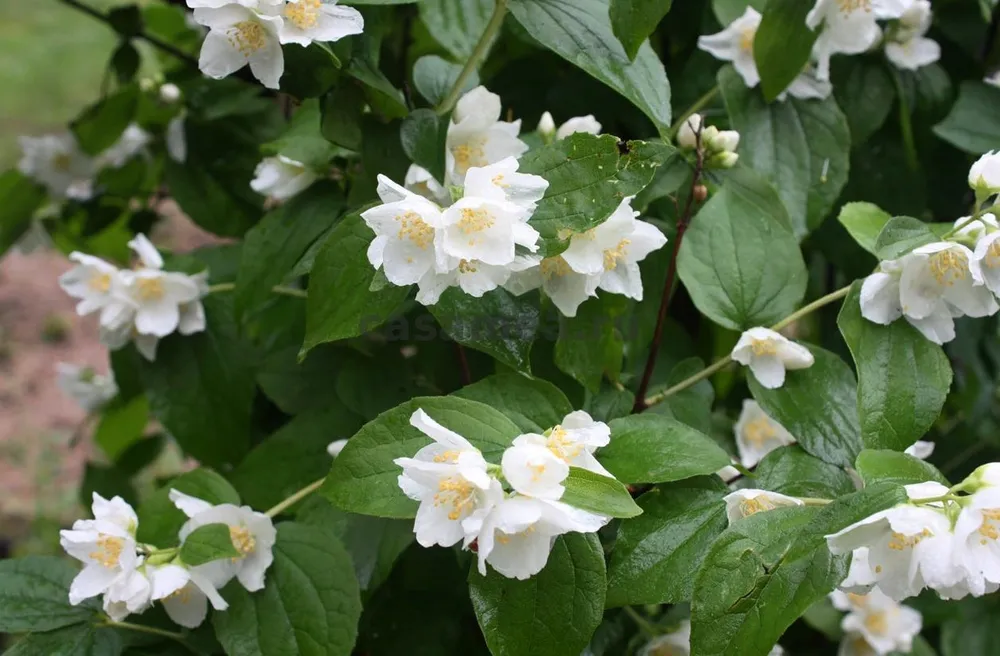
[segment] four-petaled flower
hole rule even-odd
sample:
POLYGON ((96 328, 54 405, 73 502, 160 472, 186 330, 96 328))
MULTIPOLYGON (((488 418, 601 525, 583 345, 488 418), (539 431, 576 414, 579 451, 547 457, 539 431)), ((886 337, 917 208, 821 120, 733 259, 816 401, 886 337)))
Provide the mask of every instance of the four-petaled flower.
POLYGON ((814 362, 814 357, 808 349, 767 328, 755 327, 744 332, 731 353, 733 360, 749 367, 759 383, 765 388, 774 389, 781 387, 785 382, 786 370, 798 370, 810 367, 814 362))

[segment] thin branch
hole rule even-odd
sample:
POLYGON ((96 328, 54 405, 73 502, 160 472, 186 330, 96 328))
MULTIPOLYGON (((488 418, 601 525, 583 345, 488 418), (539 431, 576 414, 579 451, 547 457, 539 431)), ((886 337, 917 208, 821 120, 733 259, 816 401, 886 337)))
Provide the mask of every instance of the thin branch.
POLYGON ((457 356, 459 361, 461 381, 463 387, 471 384, 472 380, 468 361, 465 350, 462 344, 456 341, 455 343, 457 356))
MULTIPOLYGON (((272 293, 300 298, 307 298, 308 294, 307 290, 281 285, 276 285, 271 288, 272 293)), ((230 292, 235 289, 235 283, 219 283, 208 287, 208 294, 230 292)))
POLYGON ((265 513, 268 517, 273 518, 307 496, 321 487, 325 481, 325 477, 310 484, 287 498, 270 509, 265 513))
POLYGON ((129 630, 139 632, 165 637, 180 641, 186 639, 183 634, 149 626, 136 624, 128 622, 117 622, 108 620, 95 624, 99 627, 105 627, 129 630))
POLYGON ((457 102, 467 80, 485 58, 494 37, 502 26, 507 10, 508 0, 495 0, 494 11, 483 33, 448 94, 436 108, 437 114, 444 115, 454 107, 457 102))

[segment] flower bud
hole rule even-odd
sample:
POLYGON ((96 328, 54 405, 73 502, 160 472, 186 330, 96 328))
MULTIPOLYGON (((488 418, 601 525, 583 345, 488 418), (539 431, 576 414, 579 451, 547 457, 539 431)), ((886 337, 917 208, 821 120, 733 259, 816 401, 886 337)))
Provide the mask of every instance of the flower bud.
POLYGON ((735 152, 740 141, 740 134, 736 131, 729 130, 727 131, 720 131, 712 140, 707 143, 707 146, 710 151, 725 152, 735 152))
POLYGON ((171 104, 177 102, 181 97, 181 91, 175 84, 169 83, 165 83, 160 87, 159 92, 160 99, 165 103, 171 104))
POLYGON ((974 493, 983 488, 996 487, 1000 487, 1000 463, 989 463, 979 467, 970 474, 956 489, 969 493, 974 493))
POLYGON ((698 203, 703 203, 707 199, 708 195, 708 191, 706 185, 698 184, 693 189, 693 196, 694 200, 698 203))
POLYGON ((677 145, 683 149, 695 149, 697 145, 697 135, 703 124, 703 117, 699 114, 693 114, 682 124, 678 132, 677 139, 677 145))
POLYGON ((556 126, 553 117, 550 112, 547 111, 543 113, 536 130, 544 139, 551 139, 556 131, 556 126))
POLYGON ((147 92, 152 91, 155 87, 155 81, 149 77, 145 77, 139 80, 139 86, 142 91, 147 92))
POLYGON ((976 193, 978 198, 982 200, 991 195, 1000 193, 1000 151, 994 151, 985 154, 976 162, 972 166, 969 173, 969 185, 976 193))
POLYGON ((739 155, 733 152, 724 151, 718 153, 708 160, 707 164, 709 168, 729 169, 734 167, 739 159, 739 155))

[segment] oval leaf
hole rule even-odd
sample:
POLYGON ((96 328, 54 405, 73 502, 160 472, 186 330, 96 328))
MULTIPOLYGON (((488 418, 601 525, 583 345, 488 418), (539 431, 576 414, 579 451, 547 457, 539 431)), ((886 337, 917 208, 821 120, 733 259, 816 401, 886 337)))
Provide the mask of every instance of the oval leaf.
POLYGON ((877 483, 893 483, 901 485, 906 485, 932 481, 937 482, 949 487, 952 485, 935 466, 909 455, 898 451, 865 449, 859 454, 855 468, 866 485, 871 485, 877 483))
POLYGON ((229 559, 239 558, 241 554, 234 546, 228 525, 221 523, 214 523, 201 526, 194 530, 185 540, 181 547, 180 554, 181 559, 186 565, 195 566, 224 558, 229 559))
POLYGON ((69 586, 80 570, 74 564, 61 558, 41 556, 30 556, 22 558, 0 561, 0 632, 14 634, 35 631, 49 631, 74 624, 95 621, 98 617, 98 607, 93 601, 75 606, 69 604, 69 586))
POLYGON ((569 475, 564 482, 565 491, 561 499, 563 503, 597 514, 618 518, 626 518, 638 516, 643 512, 635 503, 626 487, 619 481, 581 468, 571 467, 569 475))
POLYGON ((548 381, 532 379, 516 374, 500 374, 490 376, 458 390, 452 395, 483 403, 497 409, 513 421, 524 432, 540 433, 561 423, 565 417, 573 411, 572 405, 561 390, 548 381))

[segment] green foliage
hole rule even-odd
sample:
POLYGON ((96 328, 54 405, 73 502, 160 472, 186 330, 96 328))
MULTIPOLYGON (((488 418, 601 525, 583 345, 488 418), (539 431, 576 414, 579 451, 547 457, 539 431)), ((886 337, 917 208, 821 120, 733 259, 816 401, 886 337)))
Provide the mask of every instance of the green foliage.
POLYGON ((90 603, 71 607, 67 598, 67 591, 70 582, 78 571, 67 561, 51 557, 33 556, 0 562, 0 631, 7 633, 17 633, 35 631, 46 631, 88 622, 96 618, 98 611, 95 604, 90 603))
POLYGON ((768 0, 761 23, 754 37, 753 54, 761 79, 761 87, 767 101, 774 101, 803 70, 809 62, 814 44, 818 35, 806 26, 805 19, 811 7, 795 0, 768 0))
POLYGON ((201 526, 190 533, 181 546, 179 554, 182 561, 189 566, 197 566, 221 559, 232 559, 240 557, 240 552, 236 549, 230 536, 230 529, 226 524, 216 523, 201 526))

